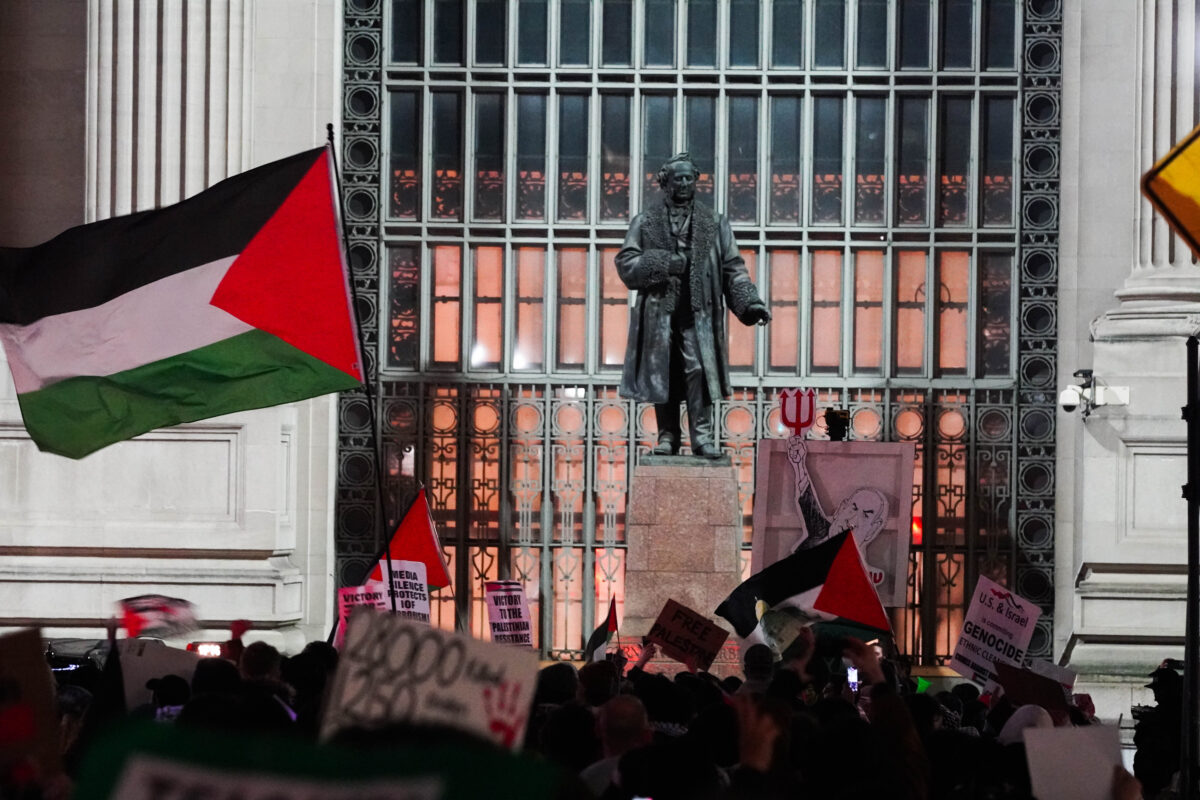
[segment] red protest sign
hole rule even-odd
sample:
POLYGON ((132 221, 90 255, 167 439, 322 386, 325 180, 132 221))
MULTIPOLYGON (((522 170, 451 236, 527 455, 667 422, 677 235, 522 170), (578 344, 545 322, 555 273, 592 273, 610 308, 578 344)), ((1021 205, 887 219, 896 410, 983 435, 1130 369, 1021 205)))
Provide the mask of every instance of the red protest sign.
POLYGON ((705 616, 673 600, 669 599, 647 635, 647 640, 659 646, 665 655, 695 669, 707 670, 728 637, 728 633, 705 616))

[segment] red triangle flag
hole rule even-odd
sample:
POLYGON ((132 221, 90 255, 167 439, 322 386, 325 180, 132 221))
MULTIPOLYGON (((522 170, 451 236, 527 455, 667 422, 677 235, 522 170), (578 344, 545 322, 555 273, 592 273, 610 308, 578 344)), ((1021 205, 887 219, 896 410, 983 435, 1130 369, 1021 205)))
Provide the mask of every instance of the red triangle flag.
MULTIPOLYGON (((423 562, 426 567, 428 584, 431 590, 449 586, 451 582, 423 487, 398 525, 388 546, 388 552, 393 561, 405 560, 423 562)), ((382 556, 381 563, 377 563, 369 576, 370 580, 383 581, 382 556)))
POLYGON ((836 555, 813 606, 815 610, 835 615, 846 620, 883 631, 891 631, 891 626, 878 595, 867 575, 853 535, 846 536, 845 541, 836 555))
POLYGON ((331 160, 327 149, 229 268, 211 299, 211 304, 359 380, 363 380, 354 317, 351 308, 331 175, 331 160))

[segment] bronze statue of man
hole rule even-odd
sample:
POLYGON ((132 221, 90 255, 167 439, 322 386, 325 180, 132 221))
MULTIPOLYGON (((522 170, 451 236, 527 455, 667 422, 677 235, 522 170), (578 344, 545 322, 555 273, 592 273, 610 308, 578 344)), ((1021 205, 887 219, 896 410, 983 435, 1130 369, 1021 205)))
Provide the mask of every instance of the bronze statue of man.
POLYGON ((744 325, 766 324, 771 316, 746 270, 727 219, 693 198, 698 169, 687 152, 669 158, 657 174, 664 195, 651 201, 642 213, 634 217, 616 261, 617 273, 628 288, 638 292, 629 325, 626 354, 619 393, 623 397, 654 404, 659 432, 654 455, 676 455, 680 447, 680 401, 686 401, 692 455, 714 459, 722 456, 714 438, 712 413, 714 400, 731 394, 726 343, 726 306, 744 325))

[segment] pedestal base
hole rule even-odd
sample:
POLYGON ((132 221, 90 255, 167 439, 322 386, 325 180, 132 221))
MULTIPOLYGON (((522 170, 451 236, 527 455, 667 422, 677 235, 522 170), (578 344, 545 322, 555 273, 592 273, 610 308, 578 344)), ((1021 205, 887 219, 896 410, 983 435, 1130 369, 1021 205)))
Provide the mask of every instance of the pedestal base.
MULTIPOLYGON (((728 630, 732 628, 713 611, 741 581, 740 545, 744 534, 736 474, 728 460, 706 460, 688 457, 655 457, 652 463, 640 463, 634 470, 626 517, 626 531, 625 616, 620 627, 622 638, 644 636, 669 598, 709 617, 728 630)), ((738 667, 722 658, 722 673, 738 667)))

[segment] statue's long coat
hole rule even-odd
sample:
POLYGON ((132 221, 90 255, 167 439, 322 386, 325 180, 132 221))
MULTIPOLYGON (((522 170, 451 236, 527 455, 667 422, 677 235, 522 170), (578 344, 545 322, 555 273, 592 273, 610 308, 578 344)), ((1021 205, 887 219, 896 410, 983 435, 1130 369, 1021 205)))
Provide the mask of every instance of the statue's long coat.
MULTIPOLYGON (((653 404, 682 400, 684 388, 678 378, 672 387, 670 372, 671 315, 680 296, 680 278, 669 275, 668 268, 674 249, 666 203, 658 201, 633 219, 623 245, 615 260, 618 275, 628 288, 638 292, 629 325, 626 354, 619 393, 623 397, 653 404)), ((691 218, 691 241, 692 261, 688 276, 697 339, 711 399, 726 397, 731 393, 726 345, 726 307, 741 319, 749 306, 762 302, 740 255, 728 221, 700 202, 694 202, 691 218)))

